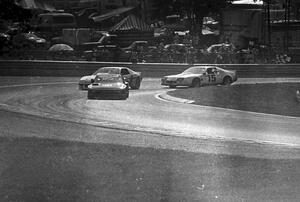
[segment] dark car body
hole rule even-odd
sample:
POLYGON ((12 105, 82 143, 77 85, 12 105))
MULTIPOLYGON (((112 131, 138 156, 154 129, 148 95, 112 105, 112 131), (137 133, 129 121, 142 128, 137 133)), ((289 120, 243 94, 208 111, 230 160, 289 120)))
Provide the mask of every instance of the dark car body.
POLYGON ((93 79, 95 79, 96 75, 99 73, 117 74, 121 75, 128 84, 131 89, 139 89, 141 84, 142 78, 141 72, 136 72, 127 67, 101 67, 91 75, 85 76, 80 79, 79 84, 79 89, 82 90, 88 90, 88 85, 90 85, 91 84, 93 79))
POLYGON ((91 84, 88 87, 88 93, 87 95, 88 99, 95 99, 97 98, 108 99, 114 98, 126 100, 129 96, 129 88, 128 84, 120 74, 99 73, 98 73, 91 84))
POLYGON ((47 50, 45 49, 49 48, 49 44, 46 40, 46 39, 39 37, 36 33, 32 32, 27 32, 29 33, 19 33, 13 37, 13 41, 12 42, 14 47, 19 48, 26 48, 24 47, 31 48, 35 48, 47 50))

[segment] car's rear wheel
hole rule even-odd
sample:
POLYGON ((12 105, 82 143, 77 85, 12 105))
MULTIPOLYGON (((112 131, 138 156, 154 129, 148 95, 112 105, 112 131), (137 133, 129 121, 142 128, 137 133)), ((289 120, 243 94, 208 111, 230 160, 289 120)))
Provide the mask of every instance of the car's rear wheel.
POLYGON ((201 85, 201 83, 199 78, 194 78, 196 79, 193 79, 191 87, 195 87, 194 88, 202 86, 201 85))
POLYGON ((233 82, 232 81, 231 77, 227 76, 225 77, 224 77, 223 81, 223 85, 229 85, 233 82))
POLYGON ((134 78, 133 85, 131 85, 131 89, 139 89, 140 88, 140 84, 141 84, 140 78, 136 78, 135 80, 134 78))

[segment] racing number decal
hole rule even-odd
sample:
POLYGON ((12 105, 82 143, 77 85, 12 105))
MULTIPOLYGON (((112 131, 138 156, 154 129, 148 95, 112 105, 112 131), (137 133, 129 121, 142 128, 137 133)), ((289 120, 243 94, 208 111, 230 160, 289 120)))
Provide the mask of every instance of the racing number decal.
POLYGON ((215 82, 216 80, 216 75, 214 74, 210 74, 209 76, 208 74, 209 82, 215 82))

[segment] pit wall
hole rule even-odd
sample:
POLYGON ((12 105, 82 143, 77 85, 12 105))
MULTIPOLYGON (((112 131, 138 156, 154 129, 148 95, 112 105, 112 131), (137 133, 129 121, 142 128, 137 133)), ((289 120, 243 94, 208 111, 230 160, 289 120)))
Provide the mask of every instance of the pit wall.
MULTIPOLYGON (((206 66, 209 64, 182 64, 140 63, 136 64, 132 63, 104 62, 69 61, 47 61, 9 60, 0 60, 0 76, 42 76, 65 77, 78 77, 91 74, 99 68, 106 66, 125 66, 137 71, 142 72, 143 77, 160 77, 172 74, 178 74, 189 67, 197 65, 202 66, 206 66)), ((230 70, 236 70, 239 78, 249 78, 253 77, 257 78, 278 77, 300 77, 300 64, 224 64, 218 65, 214 64, 213 66, 218 66, 230 70)))

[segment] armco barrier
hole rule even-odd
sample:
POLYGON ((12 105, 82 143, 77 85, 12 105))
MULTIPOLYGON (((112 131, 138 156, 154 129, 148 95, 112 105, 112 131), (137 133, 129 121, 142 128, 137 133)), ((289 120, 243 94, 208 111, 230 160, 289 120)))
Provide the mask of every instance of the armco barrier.
MULTIPOLYGON (((160 77, 171 74, 176 74, 181 72, 193 64, 174 64, 166 63, 162 64, 150 63, 141 63, 137 64, 129 63, 107 62, 97 62, 75 61, 34 61, 0 60, 0 76, 44 76, 79 77, 85 75, 89 75, 99 68, 105 66, 126 66, 142 73, 144 77, 160 77)), ((265 64, 261 65, 255 64, 221 64, 220 66, 225 69, 236 70, 239 77, 255 77, 259 78, 268 77, 300 77, 300 64, 265 64)), ((198 64, 202 66, 206 64, 198 64)))

